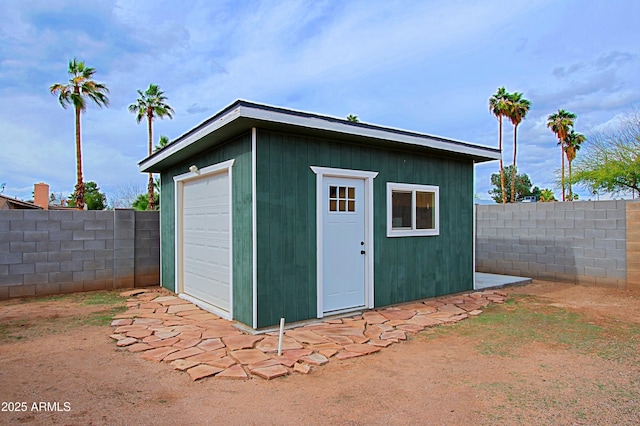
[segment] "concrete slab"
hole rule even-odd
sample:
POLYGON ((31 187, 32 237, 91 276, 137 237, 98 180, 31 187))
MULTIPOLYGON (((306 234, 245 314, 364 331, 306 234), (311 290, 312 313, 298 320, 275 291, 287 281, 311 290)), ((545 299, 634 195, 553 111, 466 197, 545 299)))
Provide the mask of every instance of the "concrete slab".
POLYGON ((483 290, 493 288, 498 288, 510 285, 521 285, 531 283, 532 279, 530 278, 515 276, 493 274, 476 272, 475 277, 474 290, 483 290))

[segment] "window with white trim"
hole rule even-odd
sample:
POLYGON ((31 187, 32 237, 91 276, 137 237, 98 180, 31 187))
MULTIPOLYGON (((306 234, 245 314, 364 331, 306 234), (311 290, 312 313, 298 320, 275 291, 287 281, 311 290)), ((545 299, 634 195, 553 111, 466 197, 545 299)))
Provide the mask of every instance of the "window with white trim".
POLYGON ((439 235, 439 186, 397 183, 387 182, 387 237, 420 236, 430 236, 439 235))

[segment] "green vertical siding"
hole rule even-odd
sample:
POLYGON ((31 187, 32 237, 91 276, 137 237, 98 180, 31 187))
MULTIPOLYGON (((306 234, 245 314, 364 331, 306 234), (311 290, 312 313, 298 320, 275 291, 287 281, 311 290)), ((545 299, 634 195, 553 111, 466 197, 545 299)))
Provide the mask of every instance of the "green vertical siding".
POLYGON ((173 177, 188 172, 188 168, 194 164, 201 169, 208 166, 232 159, 236 159, 232 168, 233 262, 233 306, 234 318, 246 324, 252 325, 253 290, 252 285, 252 207, 251 158, 251 134, 245 134, 183 163, 165 171, 161 175, 162 200, 161 205, 162 274, 161 279, 163 287, 175 291, 175 200, 173 177))
POLYGON ((458 161, 400 152, 388 152, 378 165, 380 173, 374 185, 375 267, 375 306, 382 306, 405 301, 469 290, 473 288, 473 248, 472 197, 473 164, 458 161), (386 185, 387 181, 435 185, 440 187, 440 236, 386 238, 386 185))
POLYGON ((408 152, 369 147, 259 130, 257 145, 257 225, 258 327, 275 325, 283 315, 289 322, 316 317, 316 175, 309 169, 310 165, 380 172, 374 180, 375 305, 379 306, 473 289, 473 269, 472 229, 473 165, 471 161, 462 161, 408 152), (440 187, 440 236, 386 238, 386 182, 395 182, 436 185, 440 187))
POLYGON ((315 317, 316 306, 315 281, 315 200, 309 200, 309 194, 315 194, 315 181, 310 181, 308 174, 313 172, 306 166, 310 148, 305 144, 298 144, 296 139, 289 136, 264 134, 258 130, 257 157, 257 238, 259 248, 257 273, 258 285, 258 328, 275 324, 284 316, 288 322, 315 317))

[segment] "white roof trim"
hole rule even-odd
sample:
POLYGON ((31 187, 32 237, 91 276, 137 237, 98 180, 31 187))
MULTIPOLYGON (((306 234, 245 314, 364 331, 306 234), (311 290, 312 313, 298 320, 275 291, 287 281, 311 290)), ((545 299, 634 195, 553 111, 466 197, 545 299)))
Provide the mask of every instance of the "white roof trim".
POLYGON ((395 142, 449 152, 495 159, 500 159, 500 154, 497 149, 450 139, 398 129, 383 127, 367 124, 355 125, 338 118, 299 111, 244 101, 237 101, 221 112, 218 118, 210 122, 206 121, 183 135, 156 154, 143 160, 139 164, 139 169, 143 171, 166 159, 172 155, 239 118, 245 118, 253 120, 294 126, 342 134, 395 142))
MULTIPOLYGON (((409 131, 391 128, 385 128, 357 127, 350 124, 331 121, 329 116, 326 120, 319 117, 310 117, 288 114, 278 111, 270 111, 242 106, 241 116, 255 119, 329 131, 398 142, 441 150, 472 155, 492 156, 478 145, 478 147, 454 145, 457 149, 453 149, 452 144, 459 143, 470 145, 470 143, 452 140, 449 142, 438 140, 439 138, 425 134, 421 135, 408 135, 409 131), (425 141, 428 137, 429 143, 425 141)), ((499 159, 498 153, 495 159, 499 159)))
POLYGON ((240 116, 240 108, 233 109, 214 122, 207 125, 201 128, 195 127, 195 132, 179 142, 170 144, 164 148, 147 164, 151 157, 148 157, 139 163, 139 169, 150 167, 167 158, 173 154, 181 150, 185 147, 231 122, 240 116))

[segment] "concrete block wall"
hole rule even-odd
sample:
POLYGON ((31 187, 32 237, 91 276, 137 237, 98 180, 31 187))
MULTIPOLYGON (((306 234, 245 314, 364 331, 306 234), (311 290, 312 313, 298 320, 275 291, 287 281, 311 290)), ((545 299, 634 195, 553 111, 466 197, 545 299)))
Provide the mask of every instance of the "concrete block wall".
POLYGON ((134 286, 139 287, 155 285, 159 285, 160 265, 160 239, 159 216, 158 212, 154 211, 135 211, 135 231, 134 236, 135 242, 134 271, 134 286))
POLYGON ((626 208, 627 234, 627 285, 628 289, 636 290, 640 290, 640 201, 627 203, 626 208))
MULTIPOLYGON (((583 284, 624 288, 628 287, 628 262, 628 233, 627 206, 635 209, 639 202, 621 201, 590 201, 555 203, 521 203, 501 205, 476 205, 476 271, 483 272, 516 275, 548 280, 571 282, 583 284)), ((631 236, 637 235, 636 227, 632 225, 631 236)), ((640 249, 637 245, 631 244, 632 248, 640 249)))
POLYGON ((135 212, 131 210, 100 211, 50 210, 1 210, 0 215, 0 300, 17 297, 45 295, 159 284, 159 216, 157 212, 135 212), (137 231, 142 237, 137 238, 137 231))

